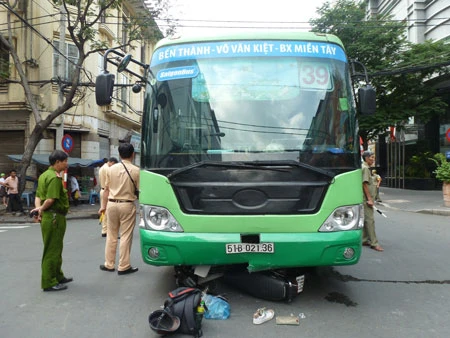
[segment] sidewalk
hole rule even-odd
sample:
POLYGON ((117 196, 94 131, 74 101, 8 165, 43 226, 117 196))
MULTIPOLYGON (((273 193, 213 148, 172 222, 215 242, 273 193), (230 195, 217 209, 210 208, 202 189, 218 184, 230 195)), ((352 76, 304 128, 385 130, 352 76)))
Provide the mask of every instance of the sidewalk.
POLYGON ((450 216, 450 207, 444 207, 443 193, 442 190, 414 190, 380 187, 380 197, 382 202, 377 205, 382 209, 383 208, 395 209, 413 212, 439 215, 450 216))
MULTIPOLYGON (((98 215, 97 213, 100 207, 99 203, 92 205, 88 203, 82 203, 77 206, 70 205, 69 213, 66 215, 67 220, 76 219, 98 219, 98 215)), ((24 208, 26 215, 20 216, 16 216, 13 214, 7 214, 4 206, 0 206, 0 224, 9 224, 16 223, 20 224, 27 223, 33 223, 32 219, 29 217, 28 212, 31 208, 28 209, 25 205, 24 208)))
MULTIPOLYGON (((441 190, 424 191, 401 189, 382 187, 380 189, 380 197, 382 201, 376 205, 381 210, 394 209, 421 213, 450 216, 450 207, 444 207, 443 195, 441 190)), ((87 203, 83 203, 77 206, 71 206, 70 210, 67 216, 67 220, 78 219, 97 219, 98 215, 99 203, 91 205, 87 203)), ((33 222, 29 217, 28 213, 24 216, 18 216, 5 214, 5 207, 0 205, 0 224, 10 223, 16 223, 20 224, 33 222)))

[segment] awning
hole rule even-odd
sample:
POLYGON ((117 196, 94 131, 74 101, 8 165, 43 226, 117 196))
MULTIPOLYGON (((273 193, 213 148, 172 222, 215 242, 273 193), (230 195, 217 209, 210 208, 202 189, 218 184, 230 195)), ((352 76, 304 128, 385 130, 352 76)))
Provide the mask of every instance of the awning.
MULTIPOLYGON (((93 167, 103 163, 103 159, 96 160, 88 159, 84 159, 72 157, 69 156, 68 161, 69 167, 93 167)), ((48 166, 50 165, 49 160, 49 154, 34 154, 32 157, 32 161, 42 165, 48 166)), ((17 162, 21 162, 23 154, 15 154, 13 155, 7 155, 10 159, 17 162)))

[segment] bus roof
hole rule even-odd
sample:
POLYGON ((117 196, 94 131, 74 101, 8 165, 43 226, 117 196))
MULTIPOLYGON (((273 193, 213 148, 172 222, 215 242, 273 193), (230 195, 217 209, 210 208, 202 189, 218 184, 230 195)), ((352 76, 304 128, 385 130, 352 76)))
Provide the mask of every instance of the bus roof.
POLYGON ((233 40, 295 40, 321 42, 329 42, 337 44, 344 48, 343 44, 339 38, 333 35, 313 32, 304 32, 285 30, 280 31, 271 31, 267 32, 255 31, 231 32, 219 33, 208 33, 184 35, 176 35, 162 39, 155 45, 155 50, 161 47, 170 45, 187 43, 198 42, 226 41, 233 40))

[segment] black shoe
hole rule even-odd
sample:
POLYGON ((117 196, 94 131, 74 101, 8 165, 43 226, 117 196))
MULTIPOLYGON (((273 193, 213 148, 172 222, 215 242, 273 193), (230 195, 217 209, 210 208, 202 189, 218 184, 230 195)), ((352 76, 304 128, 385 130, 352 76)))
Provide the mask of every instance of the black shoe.
POLYGON ((48 288, 44 288, 43 291, 59 291, 64 290, 68 288, 67 285, 62 284, 58 284, 48 288))
POLYGON ((102 233, 101 236, 103 237, 107 237, 107 234, 106 233, 102 233))
POLYGON ((100 265, 100 270, 105 271, 112 272, 116 270, 113 268, 112 269, 108 268, 104 265, 100 265))
POLYGON ((65 277, 58 282, 61 284, 63 284, 68 283, 73 281, 73 278, 72 277, 66 278, 68 277, 65 277))
POLYGON ((138 271, 138 268, 136 267, 130 267, 129 269, 121 271, 118 271, 118 275, 122 275, 134 273, 138 271))

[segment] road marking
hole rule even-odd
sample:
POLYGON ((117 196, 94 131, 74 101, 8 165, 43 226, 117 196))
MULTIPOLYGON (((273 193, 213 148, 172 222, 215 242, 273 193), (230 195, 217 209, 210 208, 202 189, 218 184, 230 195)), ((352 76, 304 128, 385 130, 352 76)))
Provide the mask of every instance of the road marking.
POLYGON ((27 226, 2 226, 1 225, 0 230, 4 230, 5 231, 9 229, 19 229, 31 227, 29 225, 27 226))

